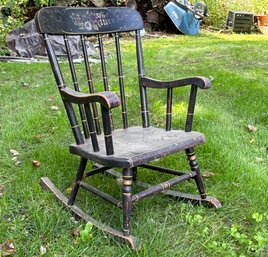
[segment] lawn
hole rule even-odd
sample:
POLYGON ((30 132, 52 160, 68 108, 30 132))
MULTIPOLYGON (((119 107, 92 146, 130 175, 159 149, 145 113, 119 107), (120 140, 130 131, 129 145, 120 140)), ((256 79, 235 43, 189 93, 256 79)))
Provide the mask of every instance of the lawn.
MULTIPOLYGON (((15 247, 8 252, 15 256, 142 256, 268 256, 268 160, 267 156, 268 148, 268 37, 263 35, 221 34, 202 32, 199 36, 179 36, 143 38, 146 75, 158 79, 168 80, 195 75, 208 76, 213 82, 211 90, 198 92, 198 96, 194 128, 206 135, 207 143, 195 149, 202 171, 212 176, 205 178, 206 190, 222 202, 222 208, 217 210, 180 202, 161 196, 149 198, 137 204, 132 218, 133 234, 142 240, 143 246, 140 251, 131 251, 127 246, 116 241, 109 236, 97 230, 93 230, 91 240, 79 240, 73 235, 73 231, 80 226, 85 227, 85 222, 74 220, 71 214, 53 199, 52 195, 42 190, 39 184, 40 177, 48 175, 63 192, 67 191, 73 181, 78 159, 68 153, 68 144, 73 141, 62 104, 48 63, 0 63, 1 81, 0 94, 1 98, 0 110, 0 244, 11 243, 15 247), (33 160, 37 161, 34 167, 33 160)), ((107 224, 120 228, 121 212, 97 198, 85 197, 81 194, 79 200, 93 217, 100 217, 107 224)), ((130 66, 134 60, 130 55, 125 74, 131 77, 126 89, 133 116, 129 123, 140 124, 139 111, 134 108, 134 98, 140 93, 129 83, 136 80, 136 74, 130 66)), ((152 123, 163 126, 164 114, 158 115, 164 108, 162 94, 151 94, 150 98, 153 106, 152 123)), ((186 168, 177 161, 185 161, 185 155, 172 155, 157 163, 174 168, 186 168)), ((95 183, 101 182, 109 192, 118 189, 106 178, 96 178, 95 183)), ((184 90, 175 106, 175 114, 186 107, 184 90)), ((141 175, 151 182, 158 180, 159 174, 145 173, 141 175)), ((125 55, 134 45, 125 38, 123 48, 125 55)), ((108 63, 113 64, 116 56, 111 52, 108 63)), ((112 91, 118 92, 118 87, 112 84, 112 91)), ((2 249, 1 257, 8 253, 2 249)), ((192 189, 187 183, 184 187, 192 189)), ((174 127, 178 123, 174 118, 174 127)))

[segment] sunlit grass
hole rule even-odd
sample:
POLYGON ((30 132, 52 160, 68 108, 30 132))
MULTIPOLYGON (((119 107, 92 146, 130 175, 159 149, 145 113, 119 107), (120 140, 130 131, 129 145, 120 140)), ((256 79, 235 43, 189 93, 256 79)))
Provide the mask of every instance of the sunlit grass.
MULTIPOLYGON (((89 242, 75 243, 72 230, 83 222, 75 224, 70 213, 55 202, 53 196, 43 191, 38 183, 41 176, 49 176, 63 192, 72 184, 77 166, 78 159, 68 153, 68 146, 73 140, 61 101, 48 64, 0 63, 1 81, 0 94, 1 98, 0 107, 0 184, 3 188, 0 197, 0 245, 8 239, 12 239, 17 252, 16 256, 33 256, 40 255, 40 246, 46 247, 47 256, 238 256, 267 256, 268 224, 267 214, 268 204, 267 195, 268 173, 268 113, 267 109, 268 81, 268 52, 267 35, 227 35, 207 33, 192 37, 184 36, 175 36, 163 38, 144 38, 143 44, 144 48, 146 75, 157 79, 170 80, 195 75, 202 75, 213 79, 212 89, 198 92, 194 129, 202 132, 206 135, 207 143, 195 149, 202 171, 211 172, 215 175, 205 179, 208 193, 219 199, 223 205, 222 209, 215 210, 174 201, 163 196, 149 198, 136 205, 133 217, 133 233, 143 241, 143 249, 139 252, 131 252, 128 247, 115 241, 110 237, 96 230, 89 242), (261 223, 252 218, 253 212, 264 215, 261 223), (17 158, 12 159, 10 148, 19 151, 17 158), (39 160, 41 164, 40 168, 32 167, 32 160, 39 160), (239 225, 239 236, 232 231, 233 224, 239 225), (246 125, 252 125, 258 129, 254 132, 250 132, 246 125), (59 110, 52 110, 51 106, 57 106, 59 110), (244 241, 239 237, 248 236, 244 241)), ((129 116, 129 123, 136 125, 141 124, 139 105, 135 57, 128 52, 136 47, 127 39, 123 39, 122 53, 127 60, 123 63, 129 116)), ((120 211, 91 196, 85 199, 86 194, 80 193, 79 204, 85 203, 87 212, 118 228, 122 219, 120 211)), ((166 90, 149 90, 148 94, 152 123, 164 127, 166 90)), ((181 89, 174 94, 174 112, 173 123, 174 127, 184 128, 186 106, 188 89, 181 89)), ((188 166, 184 154, 167 157, 163 160, 156 160, 157 164, 185 170, 188 166)), ((92 183, 103 184, 106 190, 115 195, 119 195, 119 186, 111 184, 109 178, 95 178, 92 183)), ((115 55, 109 47, 108 71, 109 75, 116 74, 115 55)), ((141 170, 140 177, 154 182, 166 177, 141 170)), ((97 70, 97 65, 93 65, 92 70, 100 91, 102 86, 101 77, 97 70)), ((117 78, 109 79, 112 91, 119 93, 117 78)), ((179 187, 183 189, 195 190, 194 186, 188 183, 179 187)), ((120 108, 114 112, 115 117, 120 117, 120 108)), ((63 70, 68 72, 68 67, 64 63, 63 70)), ((86 90, 86 84, 81 87, 86 90)), ((114 125, 119 127, 119 122, 114 125)))

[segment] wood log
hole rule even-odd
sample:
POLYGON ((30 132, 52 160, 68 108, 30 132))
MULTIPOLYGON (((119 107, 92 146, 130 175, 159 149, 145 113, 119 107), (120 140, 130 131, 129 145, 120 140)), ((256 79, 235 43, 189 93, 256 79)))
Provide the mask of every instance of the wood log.
POLYGON ((135 0, 129 0, 126 2, 126 6, 134 9, 137 9, 137 4, 135 0))
POLYGON ((151 10, 147 12, 146 17, 146 18, 149 23, 159 24, 159 15, 157 11, 151 10))
POLYGON ((151 0, 152 6, 153 8, 157 8, 162 7, 164 6, 166 1, 164 0, 151 0))

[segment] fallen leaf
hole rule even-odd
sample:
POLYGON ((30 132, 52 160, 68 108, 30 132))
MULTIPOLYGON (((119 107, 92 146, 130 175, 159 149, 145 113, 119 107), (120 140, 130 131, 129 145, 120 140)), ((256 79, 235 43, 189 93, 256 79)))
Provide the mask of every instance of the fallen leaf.
POLYGON ((59 107, 57 106, 51 106, 51 110, 55 110, 53 111, 59 110, 59 107))
POLYGON ((40 139, 38 138, 42 138, 46 136, 46 134, 37 134, 33 137, 40 139))
POLYGON ((25 87, 29 87, 31 85, 27 83, 22 81, 21 84, 21 86, 25 87))
POLYGON ((206 178, 213 176, 214 176, 216 175, 212 172, 206 172, 202 173, 202 176, 206 178))
POLYGON ((43 255, 47 253, 47 249, 43 246, 41 244, 40 249, 40 255, 43 255))
POLYGON ((37 160, 33 160, 32 163, 33 166, 36 167, 40 167, 41 166, 41 162, 40 162, 37 160))
POLYGON ((254 132, 258 129, 257 128, 251 125, 247 125, 248 130, 252 132, 254 132))
POLYGON ((16 253, 16 249, 15 248, 12 240, 8 240, 2 244, 0 244, 1 256, 10 256, 16 253))
POLYGON ((22 163, 22 162, 18 160, 19 161, 16 161, 14 165, 16 166, 20 166, 22 163))
POLYGON ((255 159, 257 163, 258 162, 259 163, 264 161, 263 158, 256 157, 255 159))
POLYGON ((68 187, 65 191, 68 195, 69 194, 72 192, 72 187, 70 187, 72 186, 68 187))
POLYGON ((48 96, 48 101, 52 101, 53 99, 53 97, 52 96, 48 96))
POLYGON ((253 137, 250 141, 250 143, 254 143, 255 141, 255 139, 253 137))
POLYGON ((14 157, 19 155, 19 152, 13 149, 10 149, 10 152, 13 157, 14 157))
POLYGON ((77 237, 80 235, 80 229, 78 228, 74 228, 72 231, 72 236, 77 237))

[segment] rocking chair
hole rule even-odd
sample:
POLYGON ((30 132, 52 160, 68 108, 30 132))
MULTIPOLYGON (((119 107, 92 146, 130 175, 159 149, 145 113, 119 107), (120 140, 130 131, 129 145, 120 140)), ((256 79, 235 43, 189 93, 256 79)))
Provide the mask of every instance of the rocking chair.
POLYGON ((41 185, 53 192, 58 199, 76 215, 90 222, 95 226, 128 243, 134 249, 138 249, 141 245, 138 239, 131 235, 131 228, 130 224, 132 204, 141 200, 146 197, 160 193, 180 199, 204 203, 216 208, 222 205, 214 198, 206 195, 204 186, 195 153, 194 147, 205 142, 204 134, 192 131, 192 127, 197 89, 208 89, 211 85, 209 79, 202 77, 192 77, 166 82, 145 77, 141 37, 141 31, 143 27, 143 20, 138 12, 129 8, 80 8, 48 7, 40 10, 37 14, 35 19, 37 28, 43 37, 54 76, 68 117, 75 141, 70 147, 70 153, 80 156, 81 160, 69 199, 46 177, 41 178, 41 185), (125 93, 126 80, 123 71, 123 54, 120 47, 121 33, 134 33, 136 46, 134 50, 137 61, 137 89, 140 99, 139 103, 141 114, 142 126, 130 127, 126 103, 132 101, 125 93), (77 194, 80 187, 102 198, 123 210, 123 217, 122 232, 101 223, 82 211, 75 203, 77 194), (190 85, 190 93, 185 130, 171 130, 172 120, 172 99, 174 89, 190 85), (167 94, 166 107, 166 123, 165 128, 151 127, 150 123, 147 96, 149 90, 166 90, 167 94), (117 200, 112 196, 85 182, 86 178, 98 174, 107 174, 121 179, 122 195, 122 200, 117 200), (190 165, 190 172, 183 172, 154 165, 151 161, 179 151, 185 151, 190 165), (118 96, 109 90, 108 73, 105 49, 104 39, 115 42, 116 70, 118 77, 118 96), (87 50, 88 40, 94 37, 98 43, 98 50, 100 54, 100 68, 104 89, 97 91, 93 82, 94 73, 92 74, 93 65, 89 61, 87 50), (139 168, 151 170, 173 175, 174 177, 157 185, 153 185, 136 180, 139 168), (80 83, 81 74, 77 70, 69 40, 72 36, 79 39, 81 52, 84 65, 86 84, 80 83), (52 37, 58 36, 63 38, 69 67, 69 73, 61 67, 62 62, 56 54, 52 37), (186 180, 194 180, 199 191, 198 195, 182 193, 168 189, 186 180), (119 125, 115 120, 116 116, 113 109, 121 106, 121 129, 114 128, 119 125), (141 192, 132 195, 132 184, 146 188, 141 192), (65 78, 67 72, 71 78, 73 86, 68 85, 65 78), (92 170, 88 172, 84 171, 89 160, 92 165, 92 170), (79 88, 88 87, 88 93, 82 93, 79 88), (114 169, 122 169, 122 173, 114 169))

